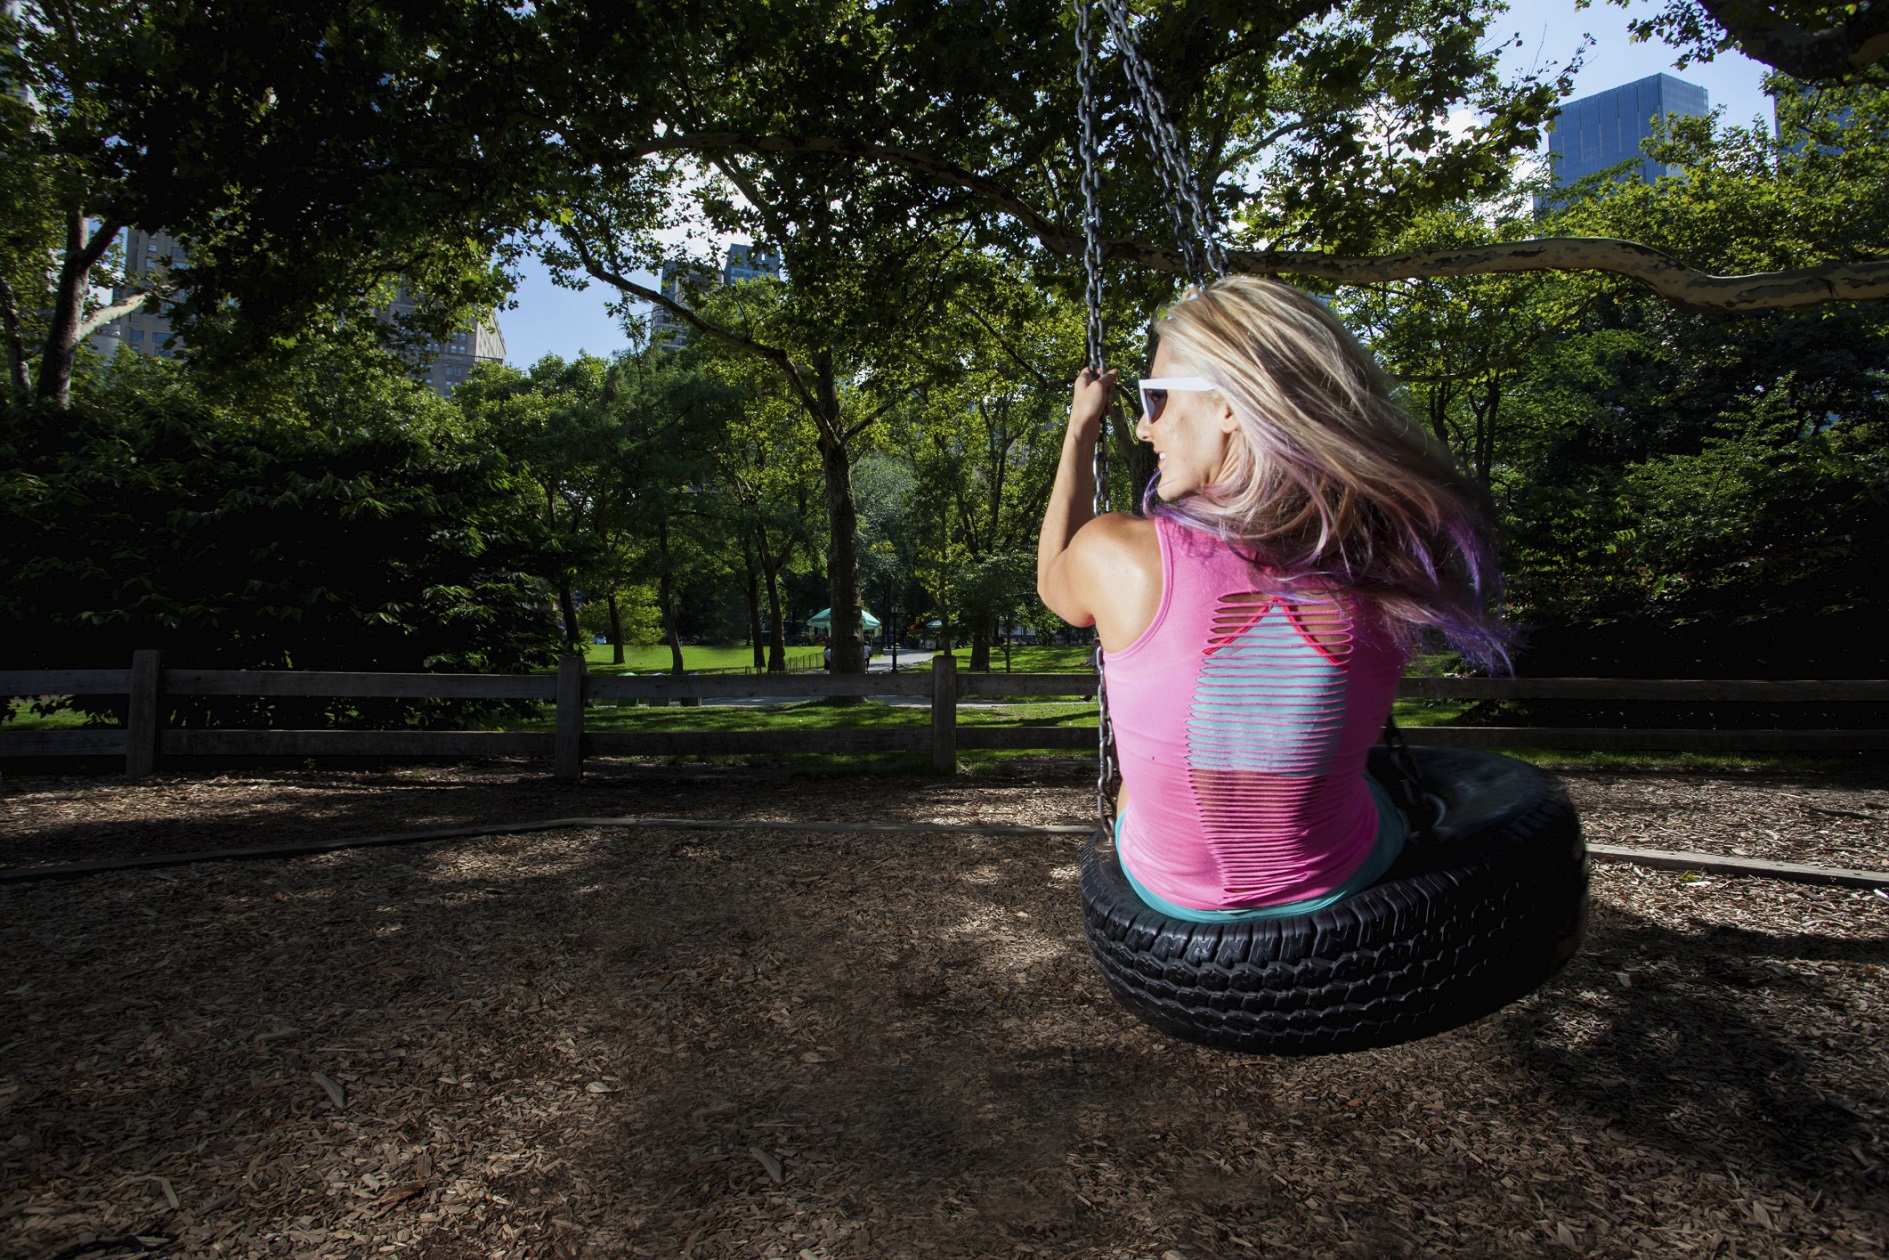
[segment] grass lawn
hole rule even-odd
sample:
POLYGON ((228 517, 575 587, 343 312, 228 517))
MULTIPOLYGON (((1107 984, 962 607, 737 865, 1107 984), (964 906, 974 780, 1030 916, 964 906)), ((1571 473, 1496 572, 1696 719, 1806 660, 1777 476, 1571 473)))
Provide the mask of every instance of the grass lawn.
POLYGON ((80 729, 86 726, 86 715, 73 710, 62 710, 49 714, 36 714, 32 712, 30 702, 20 699, 9 700, 5 724, 0 729, 11 731, 26 731, 80 729))
MULTIPOLYGON (((586 711, 585 728, 594 731, 748 731, 924 728, 930 721, 928 706, 877 703, 837 704, 815 700, 768 706, 711 705, 695 707, 600 703, 586 711)), ((1666 770, 1701 772, 1756 771, 1840 773, 1883 762, 1882 756, 1823 757, 1806 755, 1719 754, 1511 748, 1502 751, 1533 764, 1585 769, 1666 770)), ((959 706, 958 723, 965 727, 1037 725, 1094 729, 1096 715, 1093 701, 1052 698, 1003 703, 972 701, 959 706)), ((929 771, 927 754, 887 753, 820 756, 822 773, 929 771)), ((1419 727, 1446 724, 1464 712, 1471 701, 1399 699, 1394 713, 1420 744, 1419 727)), ((47 715, 33 715, 25 702, 15 700, 1 731, 76 729, 85 726, 83 715, 69 710, 47 715)), ((553 728, 553 706, 544 703, 535 712, 479 725, 483 728, 546 733, 553 728)), ((1059 755, 1047 750, 964 750, 959 759, 966 768, 1017 757, 1059 755)), ((701 668, 715 668, 713 652, 745 654, 746 649, 693 648, 685 658, 701 668)), ((674 758, 675 762, 771 760, 736 756, 708 758, 674 758)), ((1057 672, 1039 662, 1015 667, 1018 672, 1057 672)), ((1081 653, 1083 649, 1025 649, 1042 653, 1081 653)))
MULTIPOLYGON (((625 663, 620 666, 613 663, 613 649, 608 645, 591 644, 586 649, 587 668, 594 673, 668 673, 672 667, 671 649, 665 644, 625 648, 625 663)), ((745 645, 725 646, 686 645, 682 648, 685 670, 745 669, 753 667, 753 650, 745 645)), ((788 670, 820 668, 822 662, 822 649, 815 647, 788 647, 787 652, 788 670)))
MULTIPOLYGON (((1016 646, 1011 649, 1010 672, 1027 673, 1079 672, 1091 670, 1093 661, 1093 647, 1016 646)), ((992 672, 1004 672, 1004 655, 1002 649, 994 646, 991 652, 992 672)), ((954 650, 960 670, 968 670, 971 650, 966 647, 954 650)))

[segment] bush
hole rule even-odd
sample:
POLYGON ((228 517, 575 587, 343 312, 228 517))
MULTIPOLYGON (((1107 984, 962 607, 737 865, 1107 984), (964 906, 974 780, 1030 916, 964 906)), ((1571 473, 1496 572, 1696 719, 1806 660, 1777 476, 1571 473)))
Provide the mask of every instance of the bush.
MULTIPOLYGON (((544 543, 522 511, 505 461, 389 420, 352 425, 264 424, 222 413, 182 390, 167 397, 84 403, 64 412, 36 407, 0 412, 0 620, 11 668, 120 667, 135 648, 160 647, 169 666, 377 671, 516 672, 553 663, 557 646, 552 600, 542 579, 544 543)), ((280 701, 208 699, 179 708, 188 725, 266 719, 277 725, 325 721, 375 726, 463 717, 469 705, 422 701, 280 701)), ((81 699, 80 706, 102 716, 116 704, 81 699)))

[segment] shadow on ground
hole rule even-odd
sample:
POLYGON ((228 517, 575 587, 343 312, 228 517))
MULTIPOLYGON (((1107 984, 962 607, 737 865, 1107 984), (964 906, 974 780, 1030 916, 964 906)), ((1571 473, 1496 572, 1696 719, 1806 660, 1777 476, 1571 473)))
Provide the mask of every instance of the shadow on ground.
MULTIPOLYGON (((1005 788, 1067 794, 1066 811, 1085 814, 1094 768, 1076 758, 1041 758, 983 770, 975 779, 943 780, 922 776, 829 778, 789 765, 664 765, 592 759, 579 783, 558 783, 543 763, 495 761, 354 770, 232 770, 226 774, 178 773, 135 782, 112 776, 9 778, 0 801, 0 867, 29 866, 273 845, 405 831, 582 816, 652 815, 744 819, 929 819, 961 802, 974 812, 1003 811, 1005 788)), ((1038 807, 1025 822, 1068 821, 1038 807)))
POLYGON ((1110 1001, 1080 941, 1073 840, 600 831, 201 867, 0 889, 0 1026, 15 1031, 0 1055, 0 1251, 27 1257, 139 1229, 175 1235, 179 1254, 342 1256, 393 1247, 420 1257, 635 1255, 921 1256, 1536 1255, 1557 1244, 1594 1254, 1874 1254, 1889 1201, 1883 1166, 1884 913, 1852 892, 1600 869, 1589 950, 1544 992, 1468 1029, 1412 1045, 1323 1060, 1242 1059, 1168 1041, 1129 1021, 1110 1001))

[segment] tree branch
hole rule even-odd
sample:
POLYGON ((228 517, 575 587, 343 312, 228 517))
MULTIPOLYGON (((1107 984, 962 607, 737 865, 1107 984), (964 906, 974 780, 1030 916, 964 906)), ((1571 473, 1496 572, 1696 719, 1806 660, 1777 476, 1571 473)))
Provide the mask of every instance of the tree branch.
POLYGON ((1017 219, 1034 234, 1068 235, 1000 181, 978 174, 954 163, 911 151, 841 137, 761 134, 741 132, 709 132, 665 137, 622 153, 624 157, 636 158, 667 152, 702 154, 719 151, 826 154, 885 162, 976 193, 1017 219))
POLYGON ((982 315, 973 305, 966 308, 972 317, 992 338, 1007 357, 1027 374, 1036 381, 1039 386, 1048 389, 1057 389, 1060 385, 1052 380, 1035 366, 1024 359, 1009 343, 982 315))
POLYGON ((75 341, 81 341, 104 325, 124 315, 131 313, 157 294, 151 291, 138 291, 126 297, 118 299, 101 308, 80 322, 75 333, 75 341))
POLYGON ((9 388, 15 404, 23 406, 30 402, 32 385, 28 371, 26 355, 16 294, 5 277, 0 276, 0 324, 4 330, 7 359, 9 388))
POLYGON ((900 398, 895 395, 845 431, 844 440, 848 442, 880 419, 896 405, 900 398))
MULTIPOLYGON (((1544 271, 1597 271, 1625 276, 1639 282, 1676 307, 1696 313, 1721 314, 1807 307, 1833 302, 1889 298, 1889 260, 1840 263, 1738 276, 1715 276, 1686 265, 1651 247, 1624 240, 1576 237, 1539 239, 1350 259, 1299 251, 1227 251, 1231 269, 1252 274, 1311 276, 1346 283, 1544 271)), ((1131 245, 1104 245, 1105 253, 1178 274, 1185 271, 1177 254, 1131 245)))
POLYGON ((776 364, 786 377, 791 387, 826 436, 831 431, 815 400, 802 381, 790 355, 780 348, 765 345, 745 336, 709 323, 690 308, 674 301, 659 291, 650 289, 606 268, 595 259, 581 237, 572 234, 569 238, 580 260, 589 274, 623 292, 658 305, 705 334, 776 364))
MULTIPOLYGON (((1306 276, 1352 284, 1408 279, 1541 271, 1598 271, 1632 278, 1681 309, 1697 313, 1727 314, 1889 297, 1889 260, 1841 263, 1740 276, 1713 276, 1646 245, 1607 238, 1547 238, 1371 257, 1344 257, 1306 251, 1227 251, 1231 269, 1251 274, 1306 276)), ((1058 226, 1004 184, 946 161, 900 149, 840 138, 727 132, 670 137, 652 143, 642 153, 716 151, 825 153, 887 163, 972 191, 1025 227, 1049 252, 1072 257, 1081 256, 1081 234, 1058 226)), ((1176 251, 1131 241, 1104 241, 1103 257, 1178 275, 1186 271, 1176 251)), ((1878 0, 1888 17, 1889 0, 1878 0)))
POLYGON ((1741 52, 1798 79, 1819 82, 1838 82, 1889 56, 1889 2, 1865 0, 1842 22, 1814 30, 1780 13, 1779 8, 1762 0, 1698 0, 1701 8, 1726 31, 1741 52))

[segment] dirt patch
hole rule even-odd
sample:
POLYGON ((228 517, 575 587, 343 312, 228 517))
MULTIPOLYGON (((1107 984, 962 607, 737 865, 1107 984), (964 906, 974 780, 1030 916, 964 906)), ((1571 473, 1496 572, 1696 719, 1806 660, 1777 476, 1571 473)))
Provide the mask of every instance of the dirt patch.
MULTIPOLYGON (((1889 902, 1867 892, 1599 867, 1587 950, 1543 992, 1465 1030, 1405 1047, 1307 1061, 1229 1056, 1170 1041, 1123 1017, 1088 960, 1080 932, 1074 839, 600 829, 0 887, 0 1254, 43 1258, 98 1236, 170 1234, 176 1256, 540 1257, 589 1255, 825 1257, 1359 1255, 1882 1255, 1888 1210, 1889 902)), ((1031 822, 1082 817, 1078 784, 808 784, 791 804, 764 784, 749 808, 828 818, 845 802, 881 817, 1031 813, 1031 822)), ((735 811, 740 797, 705 794, 690 812, 735 811)))

